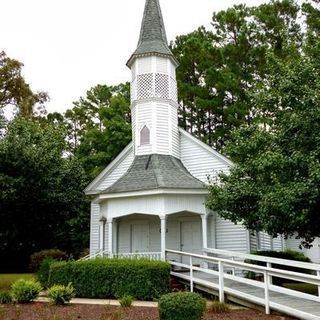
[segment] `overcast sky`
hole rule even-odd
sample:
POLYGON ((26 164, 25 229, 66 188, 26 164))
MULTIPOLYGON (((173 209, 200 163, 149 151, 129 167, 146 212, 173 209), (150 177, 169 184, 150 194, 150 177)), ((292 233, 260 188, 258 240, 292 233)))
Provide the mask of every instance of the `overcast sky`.
MULTIPOLYGON (((49 112, 56 111, 62 112, 68 108, 91 87, 97 84, 106 84, 111 85, 130 80, 130 73, 125 64, 136 47, 138 39, 145 0, 1 0, 0 39, 0 51, 4 49, 8 56, 19 60, 25 64, 23 73, 34 91, 42 90, 48 92, 51 100, 47 107, 49 112)), ((244 2, 248 5, 257 5, 267 1, 259 0, 160 0, 169 41, 173 40, 176 36, 190 32, 201 25, 209 26, 213 12, 244 2)))

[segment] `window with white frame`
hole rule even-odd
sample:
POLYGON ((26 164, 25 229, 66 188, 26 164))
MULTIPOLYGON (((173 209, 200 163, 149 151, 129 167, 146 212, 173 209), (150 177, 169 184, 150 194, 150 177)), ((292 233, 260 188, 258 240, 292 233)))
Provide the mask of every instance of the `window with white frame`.
POLYGON ((141 129, 140 134, 140 145, 146 145, 150 144, 150 132, 149 128, 146 125, 141 129))

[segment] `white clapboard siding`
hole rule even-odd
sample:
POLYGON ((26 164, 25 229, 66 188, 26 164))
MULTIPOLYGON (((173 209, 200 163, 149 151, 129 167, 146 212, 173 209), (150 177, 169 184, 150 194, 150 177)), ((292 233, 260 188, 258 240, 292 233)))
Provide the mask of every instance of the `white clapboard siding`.
POLYGON ((247 231, 244 226, 240 224, 236 225, 230 221, 224 219, 218 216, 216 218, 216 248, 219 249, 232 251, 244 253, 248 253, 248 244, 247 231))
POLYGON ((273 247, 272 245, 273 249, 273 250, 278 251, 282 251, 284 250, 283 245, 283 240, 281 236, 276 237, 278 238, 273 238, 273 247))
POLYGON ((104 190, 109 187, 125 174, 131 165, 133 161, 134 157, 133 149, 131 147, 127 154, 123 157, 113 169, 104 176, 96 187, 96 190, 104 190))
POLYGON ((157 121, 156 124, 156 147, 157 153, 162 154, 168 154, 169 152, 169 140, 170 134, 169 130, 171 129, 170 126, 171 125, 169 121, 169 105, 163 105, 165 104, 161 105, 157 105, 156 112, 157 121))
POLYGON ((135 119, 132 120, 135 122, 134 127, 135 129, 134 138, 136 150, 136 154, 139 155, 149 154, 152 153, 152 147, 155 142, 155 132, 153 115, 154 111, 154 104, 150 102, 146 103, 140 103, 134 107, 135 111, 135 119), (150 131, 150 144, 140 145, 140 133, 144 126, 147 126, 150 131))
POLYGON ((320 239, 316 238, 314 242, 312 243, 312 247, 308 249, 303 247, 301 249, 300 247, 302 239, 296 239, 294 235, 293 237, 289 238, 285 240, 285 244, 286 248, 292 250, 301 252, 309 258, 310 258, 312 262, 316 263, 320 263, 320 239))
POLYGON ((259 232, 259 241, 258 249, 261 250, 272 250, 272 245, 271 241, 272 237, 268 234, 264 232, 259 232))
POLYGON ((208 182, 208 176, 214 177, 220 172, 228 172, 231 164, 224 160, 223 156, 220 157, 218 153, 217 154, 212 148, 211 152, 210 148, 201 142, 196 140, 190 135, 180 129, 180 146, 181 160, 187 169, 193 176, 206 183, 208 182))
POLYGON ((90 254, 94 254, 99 251, 99 228, 100 212, 100 208, 99 204, 91 203, 91 214, 90 233, 90 254))
POLYGON ((170 116, 172 125, 171 142, 171 154, 177 158, 180 158, 180 136, 178 128, 176 124, 178 123, 178 115, 176 109, 177 108, 170 108, 170 116))
POLYGON ((250 232, 250 252, 257 251, 258 249, 258 243, 257 234, 254 232, 250 232))

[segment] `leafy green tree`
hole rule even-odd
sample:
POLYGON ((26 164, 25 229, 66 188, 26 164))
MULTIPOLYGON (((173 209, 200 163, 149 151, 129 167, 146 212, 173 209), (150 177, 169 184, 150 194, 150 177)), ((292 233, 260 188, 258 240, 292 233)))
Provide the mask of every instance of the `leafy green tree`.
POLYGON ((130 85, 128 83, 115 86, 98 85, 92 88, 87 92, 85 97, 81 97, 78 101, 74 103, 74 107, 66 112, 63 116, 56 114, 49 114, 47 117, 48 121, 56 126, 64 128, 67 130, 68 151, 76 157, 80 162, 88 176, 92 179, 116 157, 131 140, 131 123, 130 100, 130 85))
POLYGON ((12 106, 16 108, 19 116, 24 117, 31 117, 45 113, 44 104, 48 100, 48 95, 43 92, 34 93, 26 82, 21 73, 23 65, 22 63, 14 59, 9 58, 3 50, 0 54, 0 113, 6 106, 12 106))
POLYGON ((257 110, 251 98, 250 94, 252 87, 264 87, 269 70, 266 61, 267 54, 271 52, 284 61, 291 60, 300 55, 300 50, 303 36, 300 19, 301 8, 294 0, 284 0, 282 1, 275 1, 256 7, 248 7, 244 5, 239 5, 213 14, 211 30, 207 30, 203 27, 190 34, 178 37, 172 45, 172 49, 180 64, 177 72, 177 76, 181 106, 179 112, 181 126, 218 150, 223 150, 232 130, 244 124, 250 125, 256 117, 262 118, 268 116, 268 109, 257 110))
POLYGON ((88 245, 89 233, 89 209, 87 200, 82 192, 88 181, 82 168, 76 158, 70 158, 65 156, 66 145, 65 140, 65 134, 60 129, 36 120, 18 119, 11 122, 6 129, 6 134, 0 141, 0 252, 1 268, 16 268, 22 265, 26 266, 30 254, 38 250, 56 247, 75 254, 88 245))
POLYGON ((214 210, 223 217, 238 223, 243 222, 246 227, 255 231, 265 231, 273 235, 282 234, 286 236, 291 236, 296 232, 306 246, 312 242, 314 238, 320 236, 320 141, 319 137, 320 127, 320 38, 310 53, 307 46, 299 59, 284 62, 271 54, 269 63, 270 73, 268 80, 269 85, 258 91, 253 95, 257 108, 272 107, 272 115, 267 126, 258 123, 234 131, 227 147, 226 151, 236 164, 231 170, 230 175, 220 175, 218 181, 214 181, 210 188, 210 196, 207 204, 210 209, 214 210))

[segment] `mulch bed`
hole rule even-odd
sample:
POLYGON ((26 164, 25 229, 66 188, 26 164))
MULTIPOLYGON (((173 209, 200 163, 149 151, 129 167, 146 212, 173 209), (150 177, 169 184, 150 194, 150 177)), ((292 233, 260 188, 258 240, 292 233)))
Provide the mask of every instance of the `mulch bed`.
MULTIPOLYGON (((49 304, 39 303, 32 303, 34 304, 18 305, 0 305, 0 320, 79 320, 158 320, 158 312, 157 308, 145 308, 135 307, 123 309, 123 308, 111 306, 85 305, 53 306, 49 304)), ((236 310, 229 313, 218 314, 208 313, 204 316, 204 320, 250 320, 257 319, 262 320, 266 319, 271 320, 289 320, 290 318, 275 315, 267 316, 257 311, 251 310, 236 310)))

